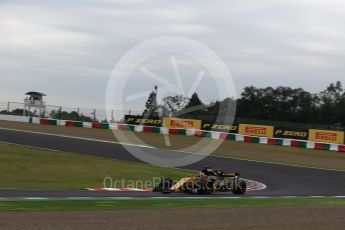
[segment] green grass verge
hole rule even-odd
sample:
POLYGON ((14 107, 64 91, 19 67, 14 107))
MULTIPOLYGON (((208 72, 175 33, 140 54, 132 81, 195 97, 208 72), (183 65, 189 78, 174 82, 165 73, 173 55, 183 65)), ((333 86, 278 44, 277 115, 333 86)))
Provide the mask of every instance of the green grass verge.
MULTIPOLYGON (((103 187, 104 178, 108 177, 112 178, 112 181, 126 179, 125 186, 131 185, 133 181, 153 181, 153 178, 159 179, 159 177, 166 176, 176 179, 189 175, 194 175, 192 171, 177 169, 165 168, 154 166, 148 164, 116 160, 105 158, 65 152, 44 150, 40 149, 9 144, 0 143, 0 188, 28 188, 61 189, 82 189, 90 187, 103 187)), ((107 180, 107 185, 110 186, 110 180, 107 180)), ((139 183, 138 186, 145 187, 139 183)), ((117 187, 121 186, 120 182, 117 187)))
MULTIPOLYGON (((345 153, 339 152, 320 150, 308 149, 283 146, 269 145, 253 143, 240 142, 228 140, 225 140, 212 155, 217 156, 233 158, 245 160, 253 160, 265 162, 292 165, 325 169, 340 170, 345 170, 345 153)), ((201 138, 195 137, 180 136, 171 134, 170 139, 172 146, 176 146, 176 149, 182 148, 196 143, 201 140, 201 138)), ((150 143, 151 140, 158 139, 159 134, 149 133, 139 133, 138 136, 150 143)), ((161 144, 155 144, 152 145, 164 149, 171 149, 161 144)), ((201 144, 197 144, 200 149, 210 143, 205 143, 201 144)))
POLYGON ((305 162, 307 163, 294 161, 294 162, 288 160, 284 160, 268 159, 269 158, 264 159, 260 159, 256 157, 244 157, 240 155, 236 154, 227 154, 223 155, 218 155, 221 157, 226 157, 234 159, 249 161, 257 161, 266 163, 277 164, 292 166, 295 166, 309 168, 321 169, 330 170, 345 171, 345 166, 328 165, 317 163, 318 162, 313 163, 305 162))
POLYGON ((316 205, 345 205, 345 199, 341 198, 261 198, 225 199, 214 198, 205 200, 197 199, 171 199, 167 200, 161 199, 138 199, 132 200, 109 200, 105 199, 101 200, 57 200, 35 201, 0 201, 0 211, 62 211, 85 210, 111 210, 118 209, 151 208, 220 208, 250 206, 284 206, 291 205, 295 206, 316 205))

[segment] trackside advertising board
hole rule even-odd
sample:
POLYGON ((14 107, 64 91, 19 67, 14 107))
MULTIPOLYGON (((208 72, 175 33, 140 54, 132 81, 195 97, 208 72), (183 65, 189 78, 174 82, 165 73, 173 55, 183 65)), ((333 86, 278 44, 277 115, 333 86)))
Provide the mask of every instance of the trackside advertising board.
POLYGON ((216 124, 207 122, 203 122, 202 125, 202 130, 209 130, 222 132, 237 133, 238 133, 238 126, 237 124, 229 125, 216 124))
POLYGON ((142 116, 125 115, 125 118, 126 124, 137 125, 155 126, 160 127, 162 123, 161 119, 157 118, 145 118, 142 116))
POLYGON ((309 138, 309 134, 308 129, 296 129, 292 128, 292 129, 284 127, 275 127, 274 134, 274 138, 291 139, 308 140, 309 138))
POLYGON ((315 142, 324 142, 329 143, 344 144, 344 132, 327 130, 322 130, 310 129, 309 132, 309 140, 315 142))
POLYGON ((273 137, 274 131, 274 127, 272 126, 259 125, 245 124, 240 124, 239 127, 239 133, 245 135, 256 136, 269 137, 273 137))
POLYGON ((201 120, 188 119, 172 118, 168 117, 164 117, 163 120, 163 125, 164 127, 173 128, 187 128, 192 129, 192 128, 201 130, 201 120))

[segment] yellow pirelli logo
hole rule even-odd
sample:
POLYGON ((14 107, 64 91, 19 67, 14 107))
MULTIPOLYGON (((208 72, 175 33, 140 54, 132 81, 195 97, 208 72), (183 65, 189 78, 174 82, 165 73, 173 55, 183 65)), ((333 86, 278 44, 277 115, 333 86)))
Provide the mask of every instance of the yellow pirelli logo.
POLYGON ((344 144, 344 132, 327 130, 320 130, 310 129, 309 132, 309 137, 310 141, 317 142, 323 142, 340 144, 344 144))
POLYGON ((331 141, 336 141, 337 139, 337 134, 335 133, 330 133, 320 132, 316 132, 316 139, 331 141))
POLYGON ((188 119, 172 118, 168 117, 164 117, 163 120, 163 125, 164 127, 173 128, 188 128, 201 129, 201 120, 188 119))
POLYGON ((240 124, 239 127, 239 133, 245 135, 260 136, 269 137, 273 137, 274 129, 274 127, 272 126, 257 125, 245 124, 240 124))
POLYGON ((174 127, 183 128, 193 128, 194 126, 194 122, 192 121, 171 120, 170 125, 170 126, 174 127))
POLYGON ((250 134, 263 135, 267 135, 267 128, 250 127, 249 127, 246 127, 246 133, 250 134))

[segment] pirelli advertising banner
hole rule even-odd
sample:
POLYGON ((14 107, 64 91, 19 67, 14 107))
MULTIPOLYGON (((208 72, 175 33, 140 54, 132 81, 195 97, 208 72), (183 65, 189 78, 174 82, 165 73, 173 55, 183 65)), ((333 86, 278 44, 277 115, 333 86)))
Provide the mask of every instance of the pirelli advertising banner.
POLYGON ((238 126, 237 124, 229 125, 214 124, 214 123, 203 122, 202 125, 202 130, 209 130, 222 132, 237 133, 238 133, 238 126))
POLYGON ((309 132, 309 140, 315 142, 324 142, 329 143, 344 144, 344 132, 327 130, 322 130, 310 129, 309 132))
POLYGON ((276 138, 291 139, 308 140, 309 138, 309 130, 307 129, 291 129, 284 127, 275 127, 274 133, 274 137, 276 138))
POLYGON ((201 129, 201 120, 188 119, 172 118, 168 117, 164 117, 163 120, 163 125, 164 127, 173 128, 190 128, 201 129))
POLYGON ((273 137, 274 131, 274 127, 272 126, 259 125, 245 124, 240 124, 239 127, 239 133, 245 135, 259 136, 266 137, 273 137))
POLYGON ((145 118, 142 116, 125 115, 126 124, 137 125, 155 126, 160 127, 162 122, 161 119, 157 118, 145 118))

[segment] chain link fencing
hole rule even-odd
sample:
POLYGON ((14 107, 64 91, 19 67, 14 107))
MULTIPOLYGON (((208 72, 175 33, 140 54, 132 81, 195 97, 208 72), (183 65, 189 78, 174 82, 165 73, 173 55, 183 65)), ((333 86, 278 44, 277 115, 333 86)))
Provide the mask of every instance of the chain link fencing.
POLYGON ((140 115, 143 113, 139 111, 123 111, 115 110, 107 111, 103 109, 89 109, 74 107, 57 106, 51 105, 46 105, 42 114, 40 114, 38 109, 32 108, 28 111, 27 109, 24 113, 24 103, 16 102, 0 102, 0 114, 23 115, 37 117, 44 117, 56 119, 69 120, 90 121, 97 121, 120 122, 124 122, 124 118, 126 114, 140 115), (110 121, 107 120, 107 117, 111 117, 110 121))
MULTIPOLYGON (((67 120, 90 121, 88 122, 96 121, 125 123, 125 115, 137 115, 141 116, 143 113, 143 111, 123 111, 115 110, 107 111, 103 109, 89 109, 74 107, 57 106, 51 105, 46 105, 43 114, 41 114, 42 117, 57 119, 67 120), (111 118, 111 120, 107 120, 107 116, 111 118)), ((247 124, 268 125, 276 127, 283 127, 291 129, 313 129, 334 130, 341 131, 345 130, 344 126, 335 124, 333 125, 311 124, 275 121, 240 118, 235 118, 234 121, 235 124, 247 124)), ((24 115, 24 103, 14 102, 0 102, 0 114, 24 115)), ((31 108, 30 111, 26 111, 25 115, 29 116, 40 117, 39 110, 31 108)), ((201 120, 211 121, 213 117, 204 116, 201 120)))

